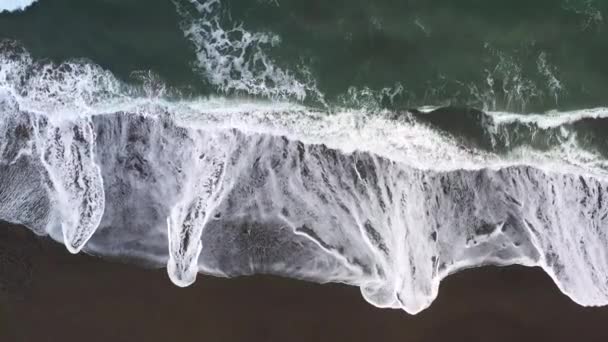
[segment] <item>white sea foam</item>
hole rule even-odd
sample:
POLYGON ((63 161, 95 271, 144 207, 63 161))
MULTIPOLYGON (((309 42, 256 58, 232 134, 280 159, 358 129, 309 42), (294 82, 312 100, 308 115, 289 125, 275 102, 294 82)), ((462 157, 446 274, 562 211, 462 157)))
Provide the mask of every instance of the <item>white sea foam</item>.
POLYGON ((37 1, 38 0, 4 0, 0 1, 0 13, 4 11, 6 11, 10 12, 24 10, 31 5, 37 1))
POLYGON ((487 54, 487 59, 493 62, 485 67, 485 82, 477 82, 467 85, 471 98, 469 102, 488 111, 501 109, 513 112, 523 112, 527 111, 529 104, 536 100, 545 100, 552 101, 557 106, 561 97, 567 90, 560 80, 558 69, 550 61, 550 57, 545 51, 539 51, 537 55, 521 56, 517 53, 503 51, 486 42, 485 47, 487 54), (536 58, 536 72, 524 71, 524 59, 536 58))
POLYGON ((207 81, 221 91, 230 94, 236 93, 256 95, 276 99, 292 99, 303 100, 311 97, 315 100, 323 102, 323 96, 317 89, 315 83, 307 69, 303 66, 298 70, 289 70, 281 67, 267 54, 267 50, 277 46, 281 41, 279 36, 271 33, 263 32, 250 32, 242 24, 224 23, 221 17, 222 5, 220 0, 173 0, 183 18, 182 26, 186 37, 192 42, 195 47, 198 59, 197 66, 207 81), (195 10, 188 10, 191 6, 195 10))
MULTIPOLYGON (((112 74, 94 65, 76 62, 57 65, 36 63, 26 54, 1 58, 0 81, 5 84, 4 89, 19 99, 19 106, 23 110, 45 115, 52 121, 74 119, 108 113, 124 112, 139 113, 152 116, 169 112, 180 125, 193 128, 214 127, 218 129, 236 128, 248 133, 282 135, 311 144, 322 144, 349 153, 357 150, 369 152, 422 169, 441 170, 495 168, 524 164, 561 172, 587 172, 598 176, 606 174, 604 169, 592 167, 594 162, 601 162, 602 158, 591 153, 584 153, 584 158, 563 164, 581 150, 563 150, 564 146, 548 151, 518 150, 509 155, 498 155, 476 149, 465 148, 451 137, 441 133, 431 127, 418 123, 406 112, 395 114, 385 110, 379 110, 372 113, 350 109, 337 109, 330 113, 287 102, 275 102, 219 98, 169 99, 161 97, 148 97, 144 88, 127 86, 114 78, 112 74)), ((556 127, 588 118, 608 118, 608 109, 596 108, 562 113, 536 114, 521 114, 498 112, 489 112, 497 125, 515 122, 533 123, 540 128, 556 127)))
POLYGON ((541 114, 529 114, 525 115, 498 111, 488 112, 498 124, 512 123, 516 122, 534 124, 540 128, 554 128, 568 124, 574 123, 586 119, 593 119, 608 118, 608 108, 598 107, 600 108, 595 108, 576 110, 565 112, 551 111, 541 114))
MULTIPOLYGON (((104 256, 134 257, 167 267, 171 280, 182 287, 193 283, 197 272, 228 276, 264 272, 323 282, 337 281, 359 286, 366 299, 376 306, 401 308, 413 314, 427 307, 437 295, 440 279, 463 268, 489 264, 543 266, 563 292, 582 305, 604 305, 608 303, 608 257, 607 253, 608 181, 604 157, 580 147, 572 134, 551 149, 537 149, 524 145, 502 153, 470 146, 407 113, 375 112, 339 108, 326 113, 293 103, 215 98, 181 99, 152 95, 142 86, 126 85, 95 65, 75 61, 59 65, 35 63, 24 51, 10 49, 0 56, 0 198, 0 219, 21 223, 66 244, 71 251, 82 250, 104 256)), ((492 119, 483 129, 489 134, 500 134, 500 125, 519 123, 540 128, 564 128, 580 119, 605 117, 605 108, 548 115, 489 114, 492 119)))

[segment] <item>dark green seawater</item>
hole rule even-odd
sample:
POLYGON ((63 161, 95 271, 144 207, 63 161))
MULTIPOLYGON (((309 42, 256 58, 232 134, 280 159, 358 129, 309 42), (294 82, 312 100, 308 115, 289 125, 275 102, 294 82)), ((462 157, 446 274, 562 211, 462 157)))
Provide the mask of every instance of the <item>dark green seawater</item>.
MULTIPOLYGON (((258 45, 274 67, 285 71, 304 84, 316 84, 315 91, 307 90, 304 102, 313 105, 367 106, 371 103, 385 107, 404 108, 428 105, 464 105, 480 108, 518 112, 544 111, 552 109, 566 110, 606 106, 608 89, 608 29, 602 17, 608 12, 608 2, 588 0, 482 0, 366 0, 309 1, 291 0, 227 0, 214 4, 213 14, 205 16, 186 0, 40 0, 25 11, 0 14, 0 37, 17 41, 35 57, 59 62, 76 58, 85 58, 109 70, 124 81, 134 81, 133 71, 151 71, 171 86, 199 94, 276 96, 223 86, 209 81, 210 75, 199 67, 196 52, 200 51, 184 34, 184 22, 214 19, 226 31, 238 25, 248 33, 262 32, 277 39, 273 42, 258 45)), ((280 93, 285 97, 302 101, 302 96, 280 93)), ((243 50, 246 57, 255 53, 252 46, 243 50)), ((241 40, 242 33, 234 32, 232 39, 241 40)), ((266 80, 266 86, 273 88, 276 80, 266 80)))

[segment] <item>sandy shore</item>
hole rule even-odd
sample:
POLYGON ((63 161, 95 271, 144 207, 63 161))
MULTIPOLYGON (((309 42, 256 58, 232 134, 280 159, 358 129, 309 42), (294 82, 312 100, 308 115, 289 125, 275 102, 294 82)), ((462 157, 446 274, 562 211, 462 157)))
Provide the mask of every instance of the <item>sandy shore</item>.
POLYGON ((282 341, 495 341, 608 341, 608 308, 581 308, 560 292, 548 276, 540 270, 520 267, 474 269, 454 275, 442 283, 439 297, 429 309, 415 317, 398 310, 377 309, 365 302, 356 288, 335 284, 321 285, 267 276, 224 279, 200 276, 194 287, 183 289, 173 286, 163 270, 149 270, 83 255, 72 256, 61 246, 46 239, 39 239, 23 229, 1 225, 0 230, 0 341, 100 341, 176 341, 282 341))

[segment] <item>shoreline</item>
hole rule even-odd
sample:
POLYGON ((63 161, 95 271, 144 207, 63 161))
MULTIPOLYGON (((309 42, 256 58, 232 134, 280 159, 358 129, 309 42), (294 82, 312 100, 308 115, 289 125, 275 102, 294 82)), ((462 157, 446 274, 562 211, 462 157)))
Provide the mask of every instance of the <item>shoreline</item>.
POLYGON ((447 339, 463 339, 501 341, 551 339, 555 341, 607 341, 608 335, 603 325, 608 321, 608 307, 598 308, 580 306, 561 293, 550 278, 539 268, 527 268, 519 266, 476 268, 450 275, 442 282, 438 297, 430 307, 414 317, 400 310, 380 309, 365 302, 357 288, 339 284, 318 284, 271 276, 257 276, 228 279, 201 276, 193 286, 184 289, 173 286, 164 270, 145 269, 125 264, 109 262, 87 255, 71 255, 60 245, 47 238, 40 238, 25 229, 0 225, 0 245, 2 288, 0 299, 0 340, 5 341, 148 341, 248 341, 252 340, 275 341, 393 341, 406 339, 410 341, 441 341, 447 339))

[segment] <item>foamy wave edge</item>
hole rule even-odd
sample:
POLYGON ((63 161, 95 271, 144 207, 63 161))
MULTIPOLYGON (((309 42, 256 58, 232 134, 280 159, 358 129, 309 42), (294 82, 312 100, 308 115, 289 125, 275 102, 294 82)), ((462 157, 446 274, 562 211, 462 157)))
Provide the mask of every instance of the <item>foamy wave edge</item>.
MULTIPOLYGON (((347 108, 328 113, 289 103, 240 101, 221 98, 173 100, 143 88, 135 89, 116 80, 110 73, 86 63, 38 64, 22 53, 3 57, 0 72, 0 219, 25 225, 64 244, 72 252, 84 251, 96 255, 139 259, 158 267, 166 265, 172 282, 182 287, 191 284, 199 272, 221 276, 268 273, 321 282, 342 282, 360 287, 366 300, 379 307, 401 308, 412 314, 425 309, 436 298, 440 280, 459 269, 489 264, 541 266, 565 294, 583 306, 608 304, 608 219, 608 185, 603 167, 604 158, 578 148, 568 137, 556 150, 540 151, 521 149, 507 156, 464 146, 453 137, 415 119, 411 113, 367 113, 347 108)), ((487 125, 489 133, 504 121, 551 128, 586 118, 605 118, 606 109, 596 109, 560 114, 554 117, 491 113, 497 119, 487 125)))

